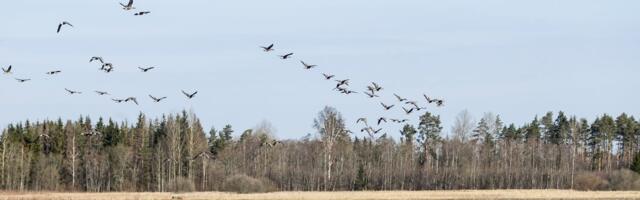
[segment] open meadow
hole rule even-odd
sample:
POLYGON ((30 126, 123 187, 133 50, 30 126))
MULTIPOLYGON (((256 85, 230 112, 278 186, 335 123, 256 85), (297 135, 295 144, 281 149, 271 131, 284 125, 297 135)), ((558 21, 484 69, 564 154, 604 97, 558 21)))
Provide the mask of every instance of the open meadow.
POLYGON ((640 191, 594 192, 588 192, 564 190, 461 190, 459 191, 394 191, 366 192, 282 192, 251 194, 240 194, 216 192, 192 193, 9 193, 11 192, 0 193, 0 200, 108 200, 167 200, 174 199, 197 200, 311 200, 411 200, 452 199, 450 200, 473 199, 613 199, 640 199, 640 191))

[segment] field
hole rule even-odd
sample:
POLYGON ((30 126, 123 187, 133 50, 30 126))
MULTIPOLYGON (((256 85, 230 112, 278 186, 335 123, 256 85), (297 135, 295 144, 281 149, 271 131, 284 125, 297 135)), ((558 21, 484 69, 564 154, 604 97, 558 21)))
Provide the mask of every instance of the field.
POLYGON ((263 200, 361 200, 415 200, 448 199, 452 200, 473 199, 613 199, 640 199, 640 191, 610 192, 584 192, 564 190, 488 190, 484 191, 470 190, 463 191, 394 191, 372 192, 280 192, 256 194, 237 194, 216 192, 198 193, 22 193, 0 192, 0 200, 81 200, 112 200, 169 200, 174 199, 197 200, 263 200))

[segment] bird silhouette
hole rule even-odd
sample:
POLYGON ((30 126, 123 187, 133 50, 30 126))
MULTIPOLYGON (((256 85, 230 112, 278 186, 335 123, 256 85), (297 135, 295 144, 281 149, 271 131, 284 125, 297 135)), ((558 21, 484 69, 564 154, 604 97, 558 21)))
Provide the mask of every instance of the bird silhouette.
POLYGON ((148 96, 152 99, 154 100, 152 101, 158 102, 162 101, 162 100, 167 98, 168 97, 164 97, 158 98, 151 95, 148 96))
POLYGON ((284 55, 279 56, 280 58, 284 60, 289 58, 295 54, 293 53, 289 53, 284 55))
POLYGON ((408 100, 405 98, 403 98, 398 95, 394 93, 394 96, 401 102, 408 100))
POLYGON ((70 23, 66 21, 64 21, 59 24, 57 29, 57 33, 60 33, 62 26, 66 25, 72 27, 74 26, 70 23))
POLYGON ((300 61, 303 65, 305 69, 311 69, 315 67, 317 67, 317 65, 308 64, 303 61, 300 61))
POLYGON ((100 69, 101 70, 103 70, 109 72, 113 69, 113 64, 111 63, 103 63, 100 69))
POLYGON ((387 123, 387 119, 383 117, 380 117, 377 122, 377 125, 379 125, 383 122, 387 123))
POLYGON ((407 109, 404 107, 401 108, 405 111, 405 112, 407 115, 412 113, 414 109, 415 108, 407 109))
POLYGON ((377 84, 378 83, 372 82, 372 86, 374 86, 371 88, 377 92, 382 91, 380 90, 384 89, 377 84))
POLYGON ((395 105, 387 105, 381 102, 381 104, 385 110, 389 110, 393 108, 395 105))
POLYGON ((149 11, 141 11, 143 12, 138 12, 133 15, 138 16, 146 15, 152 13, 149 11))
POLYGON ((196 91, 193 93, 188 93, 183 90, 182 89, 182 93, 187 97, 190 99, 194 98, 197 93, 199 92, 197 91, 196 91))
POLYGON ((368 96, 370 98, 372 98, 379 97, 379 96, 373 93, 374 92, 370 93, 365 91, 364 94, 368 96))
POLYGON ((389 120, 395 123, 402 123, 407 122, 410 120, 406 119, 391 119, 389 120))
POLYGON ((153 69, 156 67, 150 67, 146 68, 138 67, 142 72, 148 72, 148 71, 153 69))
POLYGON ((60 70, 56 70, 54 71, 50 71, 45 74, 51 75, 54 75, 62 72, 60 70))
POLYGON ((274 51, 276 49, 273 49, 274 45, 274 44, 270 44, 270 45, 265 47, 263 46, 260 47, 266 52, 274 51))
POLYGON ((349 81, 351 80, 347 79, 343 79, 345 80, 336 80, 336 82, 338 82, 337 86, 335 87, 339 87, 343 85, 349 86, 349 81))
POLYGON ((138 98, 133 97, 129 97, 125 99, 124 102, 128 102, 131 101, 135 103, 137 105, 139 105, 137 99, 138 98))
POLYGON ((122 9, 129 11, 127 10, 132 10, 136 8, 134 7, 133 6, 133 0, 129 0, 128 4, 124 5, 126 4, 120 3, 120 5, 124 8, 122 9))
POLYGON ((2 71, 6 74, 10 74, 12 69, 12 66, 10 65, 9 64, 8 68, 4 69, 6 68, 2 68, 2 71))
POLYGON ((365 118, 359 118, 358 120, 357 118, 356 124, 357 124, 361 122, 363 122, 366 126, 367 124, 367 119, 365 118))
POLYGON ((32 80, 30 79, 25 79, 15 78, 16 81, 17 79, 17 81, 22 83, 32 80))
POLYGON ((431 98, 425 94, 423 94, 423 95, 429 104, 435 103, 438 107, 439 107, 443 106, 444 102, 444 100, 440 99, 435 99, 431 98))
POLYGON ((103 58, 102 57, 94 56, 95 57, 91 57, 89 62, 98 61, 99 61, 99 62, 104 64, 103 58))
POLYGON ((121 103, 125 101, 124 99, 112 99, 113 101, 117 103, 121 103))
POLYGON ((101 96, 105 95, 109 95, 109 93, 108 92, 100 91, 93 91, 95 92, 99 95, 101 96))
POLYGON ((329 80, 335 77, 335 75, 331 75, 323 73, 322 74, 326 80, 329 80))
POLYGON ((66 91, 71 95, 77 94, 81 94, 83 93, 79 91, 75 91, 65 88, 66 91))
POLYGON ((415 107, 419 107, 416 101, 406 101, 405 104, 410 104, 414 106, 415 107))

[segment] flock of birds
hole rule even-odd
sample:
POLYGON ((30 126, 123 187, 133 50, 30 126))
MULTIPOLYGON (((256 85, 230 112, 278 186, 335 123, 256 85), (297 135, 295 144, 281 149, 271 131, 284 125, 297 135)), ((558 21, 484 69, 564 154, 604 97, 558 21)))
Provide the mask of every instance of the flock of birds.
MULTIPOLYGON (((98 62, 102 66, 98 69, 106 73, 110 73, 114 71, 114 66, 111 62, 106 62, 102 57, 98 56, 94 56, 89 59, 89 63, 98 62)), ((130 102, 134 103, 139 106, 139 102, 137 98, 132 96, 125 98, 112 98, 111 100, 117 103, 130 102)), ((64 27, 74 28, 74 25, 67 21, 64 21, 58 24, 56 33, 60 34, 64 27)), ((127 4, 120 3, 122 9, 126 11, 130 11, 136 9, 133 5, 134 1, 133 0, 129 0, 127 4)), ((195 97, 198 91, 188 92, 182 89, 182 93, 186 98, 191 99, 195 97)), ((158 103, 162 101, 167 98, 166 96, 158 97, 151 95, 147 95, 153 102, 158 103)), ((81 94, 84 92, 70 89, 64 88, 66 92, 70 95, 76 95, 81 94)), ((3 66, 2 71, 6 74, 12 74, 14 69, 12 65, 5 68, 3 66)), ((142 73, 149 72, 149 71, 155 69, 155 67, 138 67, 142 73)), ((109 92, 96 90, 95 93, 100 96, 106 96, 111 94, 109 92)), ((135 16, 139 16, 146 15, 152 13, 149 11, 143 11, 134 13, 135 16)), ((19 83, 24 83, 32 80, 28 78, 15 78, 19 83)), ((55 75, 63 72, 60 70, 54 70, 45 73, 48 75, 55 75)))
MULTIPOLYGON (((422 105, 417 101, 411 100, 404 98, 394 92, 393 95, 397 100, 404 114, 409 115, 428 108, 422 105)), ((321 73, 325 80, 334 80, 336 84, 333 90, 346 95, 358 94, 359 92, 355 90, 349 89, 350 79, 337 79, 335 74, 321 73)), ((369 123, 366 117, 357 118, 356 124, 361 124, 365 126, 359 130, 362 132, 366 132, 372 139, 384 129, 381 128, 375 128, 371 125, 369 123)), ((376 98, 380 98, 380 93, 385 89, 376 82, 371 82, 362 93, 367 97, 371 99, 376 98)), ((410 119, 399 119, 383 117, 377 117, 376 124, 378 127, 384 123, 395 123, 399 124, 408 122, 410 119)), ((434 104, 438 107, 444 106, 444 99, 434 98, 424 94, 423 95, 426 104, 434 104)), ((379 102, 384 111, 392 111, 396 106, 396 104, 387 104, 383 102, 379 102)), ((311 70, 319 66, 307 63, 301 60, 300 62, 305 70, 311 70)), ((270 52, 275 51, 273 43, 267 46, 259 46, 266 52, 270 52)), ((286 60, 291 58, 295 53, 287 53, 283 55, 279 55, 280 59, 286 60)), ((344 130, 349 133, 353 132, 349 130, 344 130)))
MULTIPOLYGON (((402 97, 397 94, 393 93, 399 105, 380 102, 381 107, 386 111, 391 111, 395 108, 400 107, 405 115, 410 115, 416 111, 420 111, 426 108, 417 101, 410 100, 402 97)), ((336 83, 333 90, 346 95, 358 94, 358 91, 350 89, 350 79, 337 79, 335 74, 322 73, 323 78, 328 81, 332 80, 336 83)), ((379 98, 384 88, 375 82, 371 82, 362 93, 369 99, 379 98)), ((114 64, 106 61, 101 56, 94 56, 89 59, 89 63, 96 62, 100 64, 99 70, 109 73, 114 72, 114 64)), ((368 133, 372 138, 377 134, 381 132, 382 128, 375 128, 369 124, 366 117, 357 119, 356 124, 362 124, 365 126, 359 131, 368 133)), ((378 117, 375 124, 379 127, 383 123, 404 123, 409 121, 409 119, 399 119, 383 117, 378 117)), ((133 96, 125 98, 111 98, 111 100, 117 103, 131 102, 139 106, 139 100, 133 96)), ((433 98, 423 94, 427 104, 434 104, 439 107, 445 105, 442 99, 433 98)), ((65 27, 71 28, 75 27, 69 21, 64 21, 58 24, 56 33, 61 33, 65 27)), ((133 0, 129 0, 127 4, 120 3, 123 10, 130 11, 135 9, 133 0)), ((158 103, 166 99, 166 96, 161 96, 147 95, 153 102, 158 103)), ((189 92, 182 90, 181 92, 186 98, 191 99, 195 97, 198 91, 189 92)), ((312 64, 302 61, 300 61, 304 69, 311 70, 319 66, 312 64)), ((267 46, 260 46, 264 52, 270 52, 275 51, 273 43, 267 46)), ((70 89, 64 88, 69 95, 75 95, 82 94, 83 92, 70 89)), ((291 59, 295 53, 288 53, 278 56, 284 60, 291 59)), ((141 72, 145 73, 155 69, 155 67, 138 67, 141 72)), ((2 70, 5 74, 11 74, 14 67, 10 65, 2 70)), ((152 12, 149 11, 134 12, 135 16, 149 15, 152 12)), ((96 90, 95 93, 100 96, 106 96, 111 95, 109 92, 96 90)), ((54 75, 62 73, 61 69, 46 72, 47 75, 54 75)), ((27 78, 15 78, 18 82, 23 83, 32 80, 27 78)), ((278 144, 276 143, 270 143, 271 146, 278 144)), ((351 131, 347 130, 345 131, 351 133, 351 131)), ((93 134, 93 131, 87 134, 93 134)))

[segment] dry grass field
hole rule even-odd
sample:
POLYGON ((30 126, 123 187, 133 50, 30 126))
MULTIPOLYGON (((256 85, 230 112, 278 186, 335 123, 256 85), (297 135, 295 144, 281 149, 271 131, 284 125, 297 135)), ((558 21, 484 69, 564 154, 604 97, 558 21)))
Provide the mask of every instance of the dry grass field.
POLYGON ((0 200, 169 200, 174 199, 197 200, 312 200, 424 200, 437 200, 448 199, 452 200, 475 199, 612 199, 640 199, 640 191, 612 192, 586 192, 563 190, 487 190, 483 191, 471 190, 464 191, 392 191, 370 192, 281 192, 254 194, 237 194, 217 192, 197 193, 184 193, 180 194, 168 193, 22 193, 0 192, 0 200))

